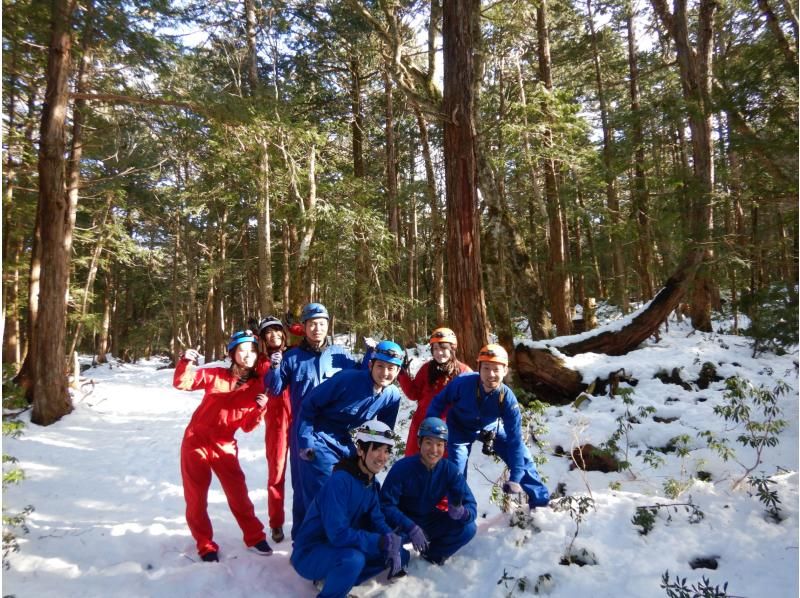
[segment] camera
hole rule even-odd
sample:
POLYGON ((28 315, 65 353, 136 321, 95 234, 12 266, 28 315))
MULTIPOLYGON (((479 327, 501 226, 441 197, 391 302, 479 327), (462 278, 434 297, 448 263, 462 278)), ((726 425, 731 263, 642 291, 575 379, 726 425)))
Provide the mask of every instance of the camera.
POLYGON ((491 456, 495 455, 494 444, 496 436, 496 432, 491 430, 481 430, 479 433, 478 438, 483 444, 482 449, 482 453, 487 456, 491 456))

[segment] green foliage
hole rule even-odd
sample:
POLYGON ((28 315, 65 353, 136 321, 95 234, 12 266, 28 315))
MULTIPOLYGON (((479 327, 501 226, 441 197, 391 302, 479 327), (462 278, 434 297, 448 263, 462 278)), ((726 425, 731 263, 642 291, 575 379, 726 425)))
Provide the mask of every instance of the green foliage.
POLYGON ((675 581, 671 581, 668 569, 662 575, 662 582, 660 587, 665 590, 668 598, 735 598, 727 593, 728 582, 724 583, 720 589, 720 585, 712 586, 708 578, 703 576, 700 582, 687 586, 687 579, 676 576, 675 581))
POLYGON ((664 513, 667 523, 672 522, 672 513, 678 513, 681 508, 687 513, 687 521, 691 524, 696 524, 703 520, 705 516, 704 512, 690 500, 688 503, 657 504, 636 507, 636 511, 631 521, 634 525, 639 527, 639 535, 647 535, 655 526, 657 515, 660 512, 664 513))
POLYGON ((629 458, 630 441, 629 434, 634 425, 651 416, 657 410, 652 406, 639 406, 635 416, 632 410, 634 403, 634 389, 630 387, 619 387, 616 395, 621 398, 625 408, 623 413, 616 418, 617 428, 612 434, 600 447, 614 457, 620 450, 624 456, 619 461, 620 470, 629 469, 631 465, 629 458), (620 446, 621 440, 624 440, 624 445, 620 446))
POLYGON ((751 325, 741 332, 753 339, 753 353, 754 357, 766 351, 772 351, 779 355, 785 354, 787 350, 798 344, 798 301, 796 292, 790 292, 783 283, 773 283, 751 294, 744 295, 740 303, 740 308, 750 317, 751 325))
POLYGON ((572 560, 572 548, 580 530, 580 525, 584 520, 589 511, 595 509, 595 502, 593 498, 586 495, 576 496, 568 495, 551 502, 551 506, 555 512, 566 512, 575 523, 575 531, 565 552, 564 558, 570 563, 572 560))
POLYGON ((760 502, 764 505, 767 515, 774 521, 778 522, 782 519, 780 507, 778 506, 781 502, 776 490, 770 489, 769 486, 777 482, 765 476, 748 476, 747 481, 755 490, 760 502))

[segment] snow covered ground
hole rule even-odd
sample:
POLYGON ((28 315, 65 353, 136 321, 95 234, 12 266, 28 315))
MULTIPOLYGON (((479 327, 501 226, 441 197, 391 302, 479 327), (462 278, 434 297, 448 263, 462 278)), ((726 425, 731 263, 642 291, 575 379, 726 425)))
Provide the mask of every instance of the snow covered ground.
MULTIPOLYGON (((534 511, 532 521, 510 527, 510 516, 490 501, 492 482, 501 477, 503 467, 474 449, 468 478, 479 502, 479 530, 475 539, 441 568, 412 557, 409 576, 388 585, 383 575, 359 588, 362 596, 521 596, 537 593, 558 597, 654 597, 667 595, 660 587, 663 572, 687 578, 688 586, 708 577, 713 586, 728 582, 727 595, 753 598, 798 596, 798 355, 752 357, 748 340, 734 336, 694 333, 684 325, 671 322, 670 331, 622 358, 588 354, 567 360, 589 381, 622 368, 637 380, 628 409, 635 418, 617 444, 632 466, 627 471, 605 474, 570 469, 570 459, 552 454, 556 445, 568 452, 579 443, 603 444, 618 428, 626 407, 622 397, 595 396, 579 406, 549 407, 541 419, 546 431, 538 437, 548 446, 541 470, 551 491, 563 483, 568 495, 594 499, 582 518, 573 549, 594 555, 596 565, 560 565, 577 527, 570 513, 547 508, 534 511), (772 389, 780 379, 791 388, 778 402, 788 426, 780 433, 778 446, 767 448, 757 472, 771 476, 780 501, 780 522, 773 521, 747 482, 734 491, 731 486, 744 472, 743 464, 722 460, 697 433, 708 430, 729 439, 739 463, 754 464, 754 453, 735 441, 742 430, 714 413, 713 408, 723 402, 724 380, 702 391, 693 384, 706 361, 714 363, 720 377, 739 376, 772 389), (631 521, 639 506, 692 503, 703 515, 690 518, 691 508, 658 509, 651 532, 643 536, 631 521), (670 439, 686 434, 685 450, 653 454, 665 460, 659 467, 647 463, 645 450, 668 447, 670 439), (691 390, 652 377, 676 367, 691 390), (690 561, 700 558, 716 559, 718 569, 690 568, 690 561), (665 497, 664 485, 687 488, 675 500, 665 497)), ((209 509, 222 559, 219 564, 200 563, 185 523, 179 464, 181 434, 203 393, 178 392, 171 387, 172 370, 157 370, 162 363, 155 361, 92 369, 83 374, 97 382, 92 394, 75 400, 75 412, 46 429, 28 423, 20 438, 3 437, 3 452, 17 457, 27 479, 4 490, 3 509, 8 515, 33 504, 26 534, 19 531, 19 550, 7 558, 1 593, 21 597, 189 597, 314 596, 313 585, 296 574, 289 563, 290 541, 274 545, 275 555, 265 558, 247 551, 216 479, 212 485, 209 509)), ((249 435, 239 434, 240 457, 259 516, 266 522, 266 469, 262 426, 249 435)), ((413 403, 404 401, 400 434, 404 437, 413 403)))

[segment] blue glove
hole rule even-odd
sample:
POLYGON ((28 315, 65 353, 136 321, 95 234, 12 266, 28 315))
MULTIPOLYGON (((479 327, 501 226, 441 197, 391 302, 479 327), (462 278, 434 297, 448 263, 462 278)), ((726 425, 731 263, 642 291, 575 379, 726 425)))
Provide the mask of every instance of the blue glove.
POLYGON ((450 504, 448 507, 448 516, 452 519, 456 521, 465 521, 469 518, 470 514, 468 510, 461 504, 457 505, 450 504))
POLYGON ((429 542, 423 530, 418 525, 414 525, 408 532, 409 537, 415 550, 421 553, 427 549, 429 542))
POLYGON ((504 483, 502 487, 503 492, 507 494, 522 494, 523 490, 520 484, 516 482, 508 480, 504 483))
POLYGON ((305 448, 299 450, 299 457, 303 460, 309 462, 314 460, 315 456, 315 452, 313 448, 305 448))
POLYGON ((399 535, 390 532, 382 537, 381 542, 383 548, 387 554, 387 558, 386 563, 389 568, 389 578, 393 577, 399 573, 402 568, 401 553, 402 540, 399 535))

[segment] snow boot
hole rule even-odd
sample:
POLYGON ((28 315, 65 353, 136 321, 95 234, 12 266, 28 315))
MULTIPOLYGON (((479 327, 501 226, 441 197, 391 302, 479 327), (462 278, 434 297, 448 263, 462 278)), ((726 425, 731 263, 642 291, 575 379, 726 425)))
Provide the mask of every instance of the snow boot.
POLYGON ((248 548, 252 551, 263 556, 268 556, 274 554, 270 546, 265 539, 263 540, 248 548))

